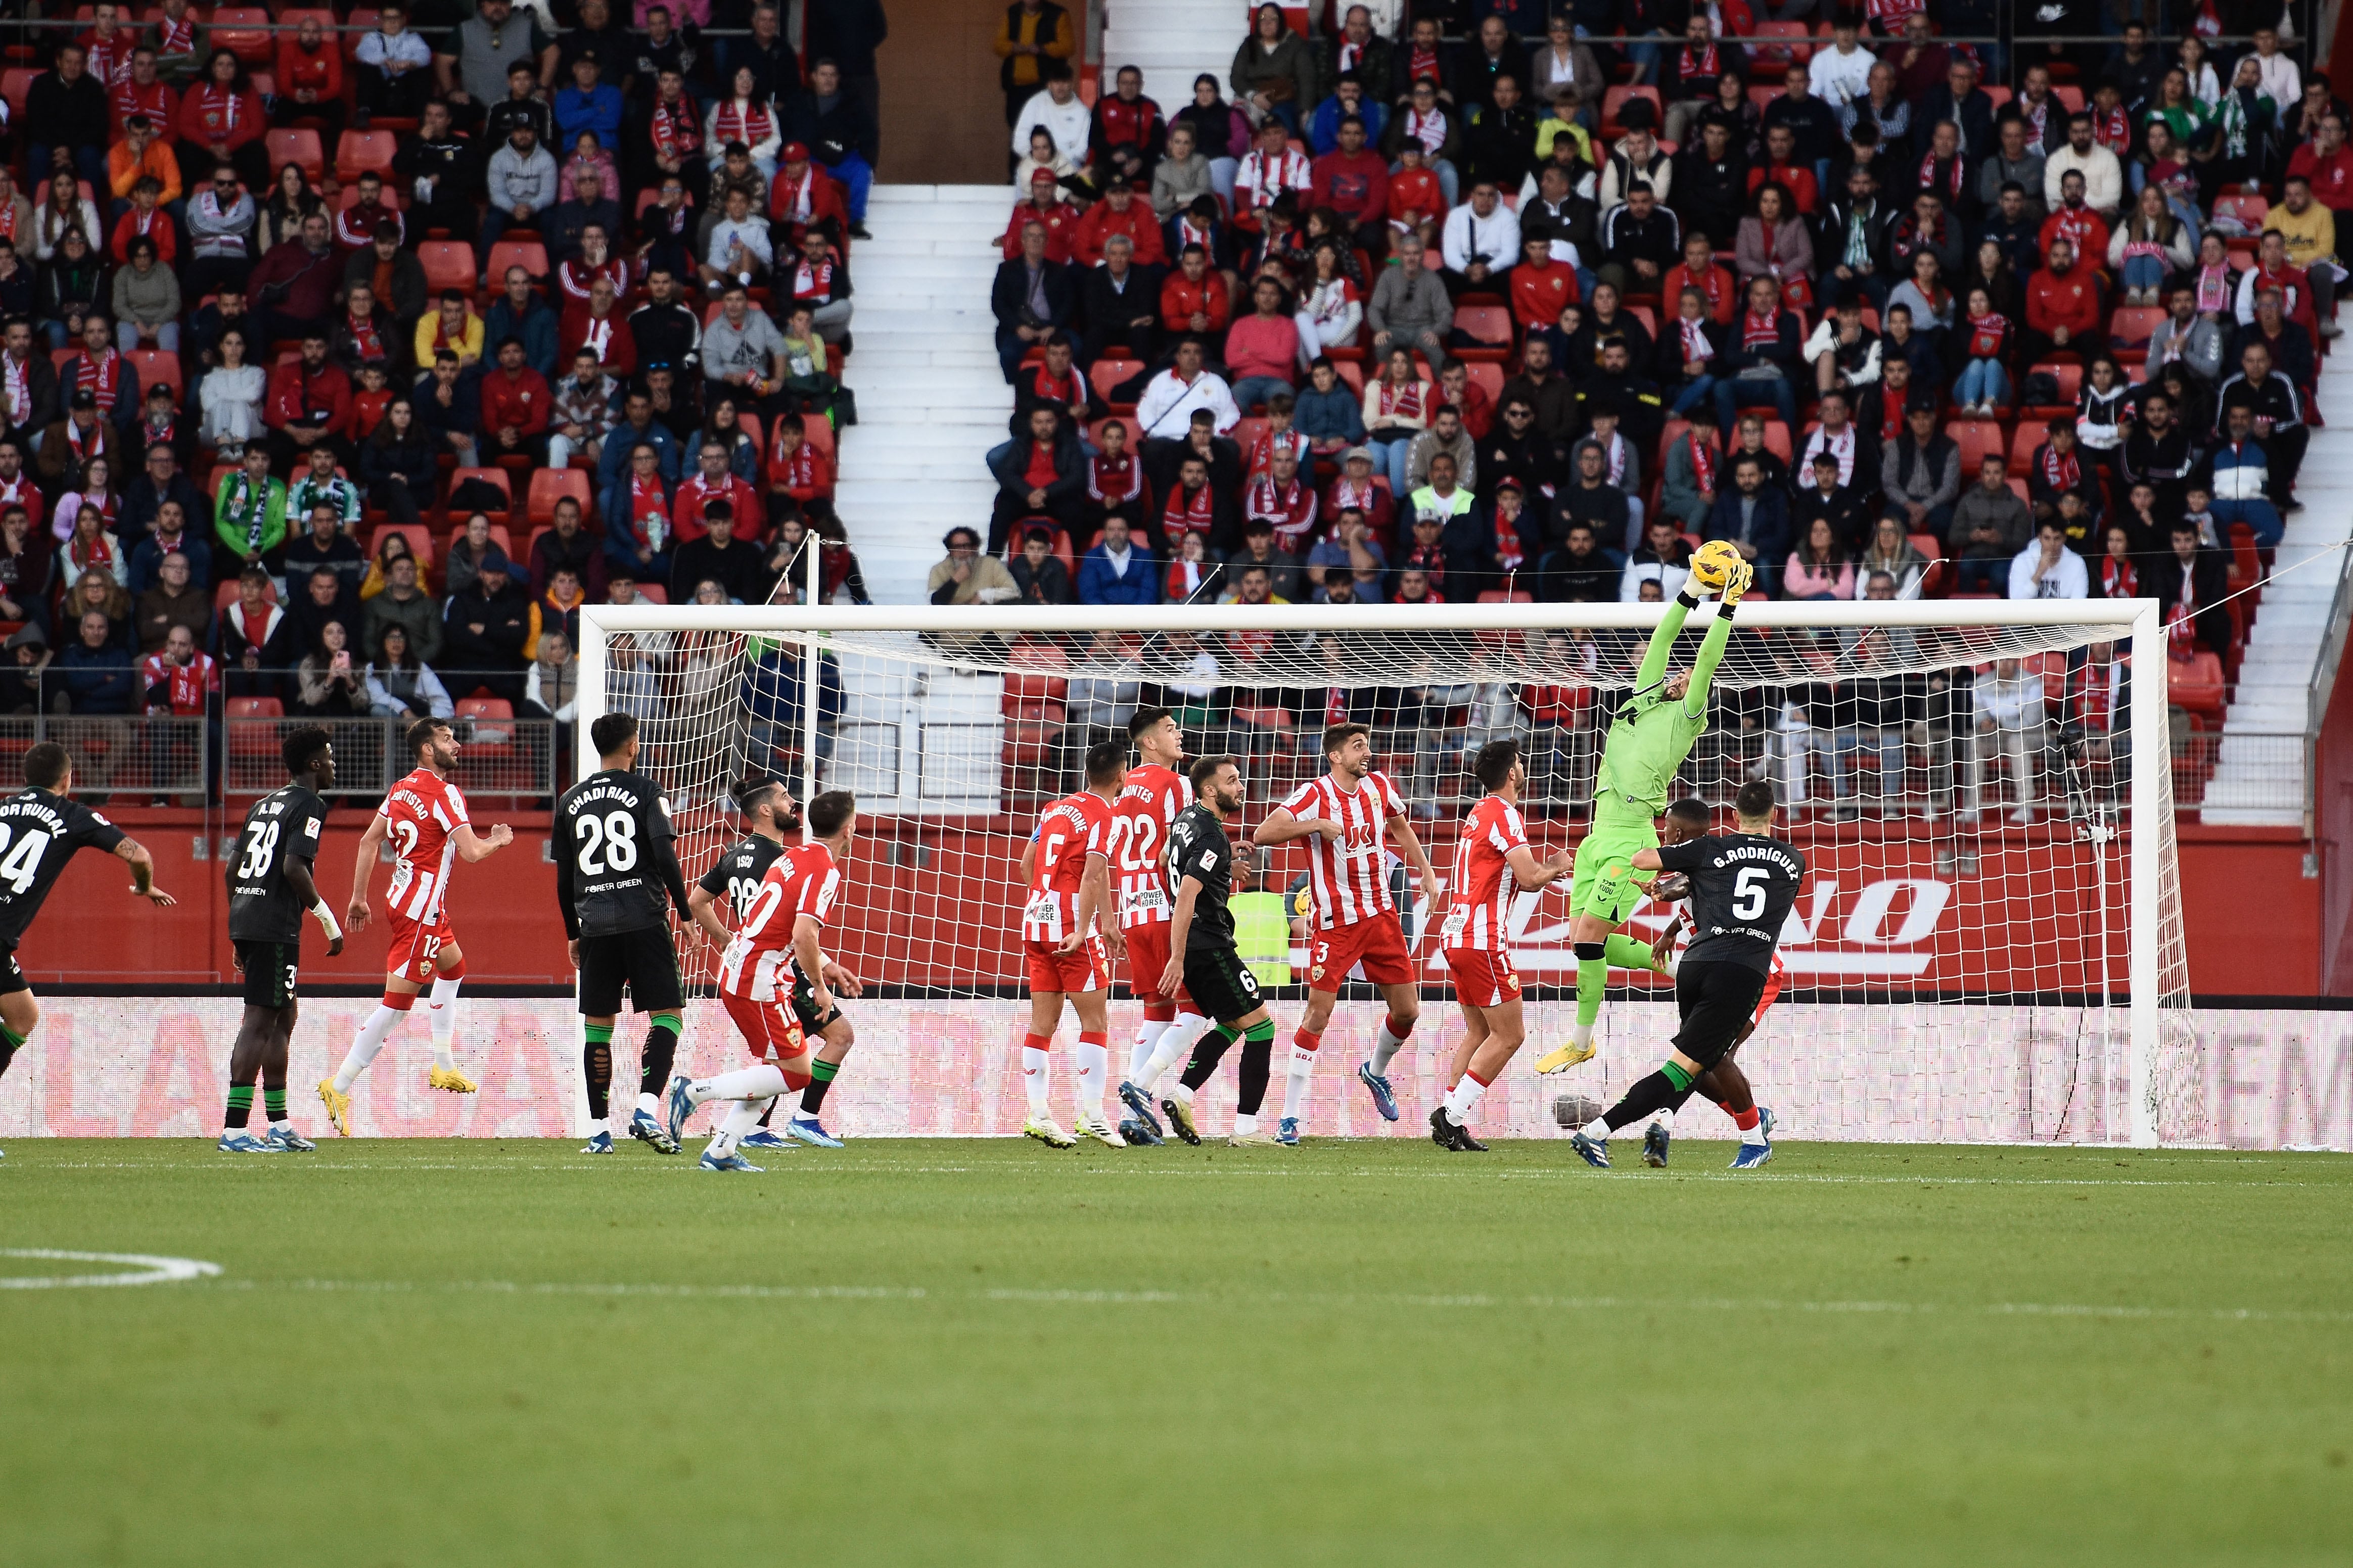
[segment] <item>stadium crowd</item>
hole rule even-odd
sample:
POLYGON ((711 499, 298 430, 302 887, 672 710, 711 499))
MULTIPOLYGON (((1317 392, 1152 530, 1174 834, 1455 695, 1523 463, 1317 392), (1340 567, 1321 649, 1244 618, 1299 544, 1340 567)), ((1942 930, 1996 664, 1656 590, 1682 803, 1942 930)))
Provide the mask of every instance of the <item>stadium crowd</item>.
MULTIPOLYGON (((1417 7, 1390 37, 1357 5, 1326 35, 1261 5, 1224 82, 1205 74, 1174 112, 1144 97, 1134 68, 1114 68, 1090 110, 1052 50, 1008 60, 1017 188, 992 293, 1001 359, 1017 400, 1007 443, 989 455, 998 493, 976 570, 953 548, 931 578, 934 602, 1419 602, 1505 595, 1553 602, 1670 596, 1699 542, 1731 540, 1774 596, 2152 595, 2166 602, 2178 657, 2233 658, 2243 627, 2227 591, 2257 580, 2294 500, 2353 201, 2346 110, 2321 72, 2302 73, 2257 5, 2242 45, 2201 30, 2167 46, 2126 6, 2107 46, 2039 39, 2094 29, 2094 16, 2019 17, 2016 50, 1946 42, 1917 3, 1768 22, 1745 5, 1677 8, 1417 7), (1986 86, 1991 62, 2021 85, 1986 86)), ((1995 33, 1990 5, 1939 12, 1957 38, 1995 33)))
POLYGON ((0 713, 117 716, 535 714, 569 720, 581 605, 632 601, 760 602, 807 579, 813 545, 825 595, 866 595, 833 496, 835 425, 854 416, 839 378, 853 311, 849 269, 877 153, 875 50, 886 27, 878 1, 637 3, 421 0, 413 10, 130 8, 100 0, 75 26, 23 29, 0 86, 10 112, 0 183, 0 618, 6 625, 0 713))

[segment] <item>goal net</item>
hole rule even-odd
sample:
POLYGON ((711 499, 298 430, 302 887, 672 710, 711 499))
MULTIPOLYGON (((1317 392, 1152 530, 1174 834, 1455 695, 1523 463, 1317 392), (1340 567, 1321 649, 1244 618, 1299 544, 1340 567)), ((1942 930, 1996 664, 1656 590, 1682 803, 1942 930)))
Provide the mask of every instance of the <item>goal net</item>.
MULTIPOLYGON (((664 788, 691 883, 741 834, 729 787, 747 773, 858 795, 860 832, 826 946, 866 987, 850 1010, 859 1043, 828 1105, 853 1134, 1018 1132, 1023 1115, 1018 1049, 1027 1021, 1018 863, 1041 808, 1082 785, 1080 759, 1143 702, 1176 710, 1190 753, 1233 753, 1247 782, 1239 840, 1297 784, 1322 773, 1325 724, 1365 721, 1441 878, 1451 869, 1454 827, 1481 794, 1467 763, 1487 741, 1518 738, 1529 770, 1521 810, 1542 853, 1582 837, 1612 710, 1629 689, 1662 605, 1506 604, 1447 606, 982 607, 605 606, 584 610, 579 749, 595 717, 619 709, 643 721, 640 765, 664 788)), ((1787 1136, 1932 1142, 2207 1142, 2216 1133, 2207 1072, 2189 1017, 2174 839, 2162 630, 2149 601, 1750 603, 1742 605, 1709 697, 1709 723, 1677 780, 1730 826, 1730 798, 1746 779, 1770 778, 1809 874, 1782 936, 1785 984, 1740 1059, 1787 1136)), ((1567 885, 1517 898, 1512 936, 1527 1003, 1530 1047, 1481 1108, 1482 1132, 1542 1137, 1656 1066, 1675 1026, 1670 982, 1615 970, 1592 1063, 1543 1079, 1528 1064, 1565 1037, 1576 1012, 1567 885)), ((1461 1025, 1426 911, 1393 858, 1391 881, 1424 986, 1423 1022, 1392 1069, 1404 1118, 1383 1122, 1354 1077, 1384 1013, 1360 981, 1343 989, 1309 1101, 1309 1135, 1413 1134, 1445 1089, 1461 1025)), ((1304 939, 1291 923, 1305 858, 1299 844, 1244 853, 1236 908, 1285 1041, 1304 1005, 1304 939)), ((693 1060, 716 1064, 738 1047, 715 1005, 691 1008, 693 1060)), ((1118 963, 1111 1032, 1115 1081, 1142 1012, 1118 963)), ((708 997, 718 954, 689 926, 680 950, 696 994, 708 997)), ((1058 1038, 1055 1113, 1068 1114, 1074 1019, 1058 1038)), ((1687 670, 1715 606, 1704 605, 1682 633, 1672 667, 1687 670)), ((1203 1094, 1211 1126, 1230 1108, 1231 1069, 1203 1094)), ((1627 929, 1655 936, 1672 910, 1650 900, 1627 929)), ((1686 1125, 1702 1136, 1724 1132, 1702 1108, 1686 1125)))

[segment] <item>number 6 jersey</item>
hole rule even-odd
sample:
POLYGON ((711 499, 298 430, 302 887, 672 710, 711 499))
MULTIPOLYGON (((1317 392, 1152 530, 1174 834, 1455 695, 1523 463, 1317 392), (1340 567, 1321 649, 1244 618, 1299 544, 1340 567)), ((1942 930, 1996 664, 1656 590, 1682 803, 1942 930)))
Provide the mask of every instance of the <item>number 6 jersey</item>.
POLYGON ((111 852, 126 836, 101 816, 67 797, 29 786, 0 801, 0 952, 14 952, 72 854, 85 846, 111 852))
POLYGON ((232 848, 226 873, 229 898, 229 936, 236 942, 294 942, 300 941, 301 920, 307 910, 288 885, 282 873, 289 858, 314 863, 320 847, 326 807, 322 798, 305 787, 290 784, 254 804, 232 848))

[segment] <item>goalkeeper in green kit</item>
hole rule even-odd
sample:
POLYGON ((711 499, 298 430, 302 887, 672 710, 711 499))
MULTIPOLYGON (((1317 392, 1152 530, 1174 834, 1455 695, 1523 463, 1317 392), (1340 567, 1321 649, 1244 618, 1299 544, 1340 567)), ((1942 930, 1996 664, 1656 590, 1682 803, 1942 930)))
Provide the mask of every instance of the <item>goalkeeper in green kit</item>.
POLYGON ((1693 573, 1652 634, 1631 690, 1614 714, 1605 741, 1590 829, 1577 850, 1571 895, 1571 937, 1577 963, 1577 1017, 1569 1043, 1542 1057, 1535 1065, 1539 1073, 1559 1073, 1594 1057, 1592 1040, 1611 966, 1660 972, 1649 942, 1614 932, 1639 902, 1652 874, 1635 871, 1631 862, 1638 852, 1660 847, 1655 821, 1667 804, 1674 777, 1706 723, 1710 683, 1728 641, 1734 606, 1752 583, 1752 570, 1728 543, 1712 541, 1694 557, 1693 573), (1686 619, 1707 590, 1719 594, 1723 608, 1705 633, 1691 671, 1668 673, 1669 659, 1686 619))

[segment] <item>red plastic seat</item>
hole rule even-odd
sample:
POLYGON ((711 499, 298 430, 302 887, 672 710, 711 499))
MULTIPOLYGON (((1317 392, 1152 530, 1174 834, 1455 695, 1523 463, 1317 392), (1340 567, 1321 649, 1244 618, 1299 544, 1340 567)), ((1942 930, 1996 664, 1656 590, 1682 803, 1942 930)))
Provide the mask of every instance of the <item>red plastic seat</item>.
POLYGON ((341 133, 336 153, 337 180, 348 184, 355 180, 361 173, 372 170, 388 177, 393 174, 395 157, 399 147, 396 132, 381 130, 345 130, 341 133))
POLYGON ((129 351, 124 357, 136 371, 142 395, 148 388, 160 384, 173 387, 175 406, 185 405, 185 371, 178 354, 160 350, 139 349, 129 351))
POLYGON ((1499 363, 1509 355, 1513 343, 1513 322, 1508 308, 1493 305, 1463 305, 1457 308, 1453 320, 1454 328, 1478 340, 1482 346, 1457 349, 1457 355, 1466 361, 1488 360, 1499 363))
POLYGON ((285 716, 281 700, 272 697, 241 697, 227 699, 223 710, 227 731, 227 751, 230 756, 250 759, 276 758, 281 744, 276 721, 285 716))
POLYGON ((512 744, 514 734, 512 725, 514 717, 512 704, 501 698, 466 697, 454 703, 454 715, 460 721, 473 721, 466 744, 473 751, 506 749, 512 744))
POLYGON ((2234 217, 2244 226, 2251 235, 2259 234, 2269 210, 2269 201, 2262 195, 2243 192, 2240 194, 2219 195, 2213 203, 2212 215, 2216 219, 2228 216, 2234 217))
POLYGON ((2004 453, 2004 435, 2000 423, 1990 420, 1960 420, 1948 424, 1944 433, 1958 446, 1962 479, 1965 487, 1976 473, 1980 461, 1985 456, 2001 457, 2004 453))
POLYGON ((533 278, 545 281, 552 275, 546 250, 540 241, 503 239, 491 246, 485 268, 493 293, 502 289, 504 275, 509 267, 521 266, 533 278))
POLYGON ((2033 455, 2048 436, 2042 424, 2021 420, 2015 428, 2010 440, 2008 468, 2008 474, 2022 480, 2031 473, 2033 455))
POLYGON ((380 16, 379 8, 373 6, 355 6, 346 15, 345 25, 348 29, 341 34, 346 60, 355 59, 358 47, 368 32, 376 28, 380 16))
POLYGON ((474 292, 478 275, 473 247, 468 242, 447 240, 428 241, 415 246, 416 253, 424 270, 428 290, 438 296, 441 291, 455 289, 470 296, 474 292))
POLYGON ((1604 135, 1613 139, 1623 133, 1625 128, 1619 117, 1624 104, 1636 98, 1647 99, 1651 106, 1653 126, 1662 126, 1663 121, 1661 92, 1654 86, 1611 86, 1605 89, 1601 110, 1601 128, 1604 135))
POLYGON ((2030 376, 2038 373, 2051 374, 2057 382, 2059 401, 2032 405, 2021 411, 2025 416, 2047 419, 2073 415, 2075 410, 2084 375, 2083 364, 2053 362, 2041 362, 2031 366, 2028 373, 2030 376))
POLYGON ((2121 307, 2113 312, 2110 327, 2111 352, 2119 359, 2144 356, 2156 328, 2169 313, 2161 307, 2121 307))
MULTIPOLYGON (((507 505, 495 510, 501 516, 512 510, 512 483, 506 470, 498 467, 461 468, 453 470, 449 479, 449 493, 453 495, 469 479, 481 479, 495 485, 507 498, 507 505)), ((458 521, 470 513, 451 509, 451 514, 458 521)))
POLYGON ((249 68, 268 65, 275 58, 271 15, 265 7, 226 6, 216 9, 206 30, 206 38, 215 49, 227 48, 249 68))
POLYGON ((2219 719, 2223 711, 2225 694, 2224 672, 2220 658, 2210 651, 2200 651, 2187 660, 2168 658, 2168 699, 2170 705, 2219 719))
POLYGON ((315 185, 322 178, 324 167, 323 146, 316 130, 302 128, 273 128, 267 132, 265 138, 269 167, 279 172, 290 162, 301 169, 305 180, 315 185))
POLYGON ((0 72, 0 100, 5 100, 10 109, 12 123, 22 124, 31 82, 37 73, 30 68, 13 67, 0 72))
POLYGON ((526 497, 526 517, 529 523, 537 524, 552 521, 556 501, 568 494, 579 502, 585 521, 592 509, 591 488, 586 472, 567 468, 561 469, 540 468, 533 471, 526 497))

